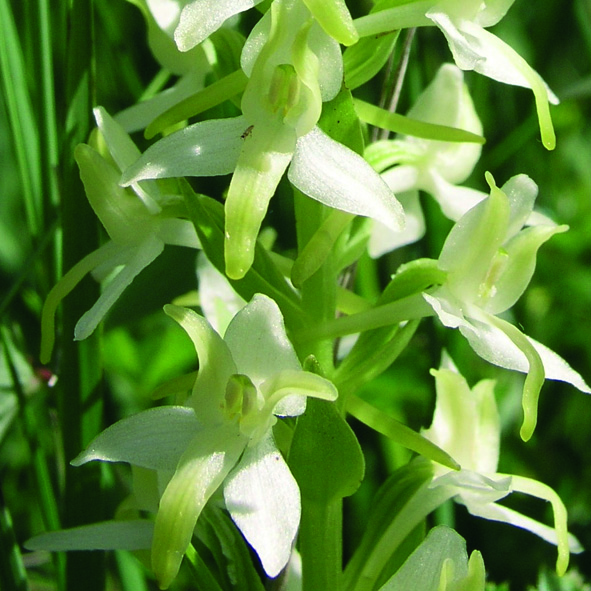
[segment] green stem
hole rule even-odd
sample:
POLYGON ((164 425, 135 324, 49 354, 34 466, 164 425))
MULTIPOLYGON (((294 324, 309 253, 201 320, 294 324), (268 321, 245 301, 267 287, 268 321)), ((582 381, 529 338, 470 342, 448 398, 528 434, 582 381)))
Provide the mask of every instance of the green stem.
MULTIPOLYGON (((333 251, 327 254, 319 268, 304 280, 301 285, 302 303, 305 312, 309 318, 308 325, 313 326, 321 325, 334 319, 336 312, 337 274, 334 267, 335 255, 333 251)), ((308 244, 314 237, 318 229, 330 214, 328 208, 306 196, 294 189, 294 198, 298 247, 300 253, 304 252, 308 244)), ((298 352, 302 359, 312 354, 317 358, 325 374, 330 375, 333 368, 333 344, 331 335, 321 336, 310 338, 307 343, 302 339, 297 339, 302 346, 298 352)))
POLYGON ((302 515, 299 536, 300 551, 302 555, 303 591, 317 591, 321 589, 336 591, 341 590, 342 572, 342 499, 335 499, 325 504, 312 501, 302 498, 302 515))

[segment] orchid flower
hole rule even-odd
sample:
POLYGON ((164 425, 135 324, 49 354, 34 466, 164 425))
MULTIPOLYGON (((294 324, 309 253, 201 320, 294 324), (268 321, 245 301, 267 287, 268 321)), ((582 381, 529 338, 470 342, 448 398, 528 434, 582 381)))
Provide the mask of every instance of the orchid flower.
POLYGON ((403 226, 403 210, 383 180, 361 157, 329 137, 316 125, 322 110, 322 103, 335 97, 342 84, 342 58, 338 45, 316 22, 302 0, 274 0, 270 10, 255 27, 242 52, 242 66, 249 79, 242 100, 243 116, 197 123, 164 138, 148 149, 136 163, 124 172, 121 183, 127 185, 143 179, 182 176, 212 176, 234 172, 226 200, 225 255, 227 276, 234 279, 242 278, 252 264, 255 241, 270 200, 285 170, 289 165, 288 177, 293 185, 307 195, 326 205, 354 214, 380 219, 395 232, 403 226))
MULTIPOLYGON (((188 51, 206 39, 229 19, 261 3, 261 0, 146 0, 155 19, 163 29, 173 32, 174 39, 180 51, 188 51)), ((305 4, 326 32, 339 42, 345 45, 351 45, 357 41, 358 35, 344 0, 304 0, 305 4)))
MULTIPOLYGON (((332 383, 314 374, 304 371, 287 336, 279 308, 269 297, 258 295, 231 320, 223 339, 205 319, 188 309, 170 305, 164 310, 185 329, 195 346, 201 365, 187 406, 167 406, 151 409, 122 420, 105 430, 71 463, 80 465, 92 460, 123 462, 172 476, 165 486, 159 502, 152 540, 152 568, 162 589, 167 588, 175 577, 199 516, 205 504, 218 488, 222 487, 226 507, 234 521, 257 553, 267 574, 276 577, 289 561, 300 518, 300 498, 298 486, 274 441, 273 426, 279 417, 298 416, 305 411, 307 396, 334 401, 338 394, 332 383)), ((51 548, 51 534, 47 535, 45 546, 51 548)))
POLYGON ((543 144, 548 149, 555 148, 555 136, 550 115, 548 102, 557 103, 557 98, 547 87, 537 72, 531 68, 523 58, 502 40, 486 30, 500 21, 515 0, 418 0, 407 2, 380 1, 371 13, 354 21, 360 36, 375 35, 402 28, 429 26, 437 26, 445 36, 457 66, 463 70, 473 70, 500 82, 530 88, 534 94, 543 144))
POLYGON ((94 305, 80 318, 75 328, 75 340, 82 340, 91 334, 124 290, 142 270, 161 254, 165 244, 199 248, 199 242, 191 222, 176 217, 184 212, 178 198, 162 195, 156 182, 134 183, 130 190, 119 187, 120 172, 138 158, 140 152, 125 131, 100 106, 94 112, 100 134, 105 142, 109 160, 88 144, 79 144, 74 153, 89 202, 109 235, 109 241, 85 257, 67 272, 48 294, 42 313, 42 336, 41 359, 43 363, 49 362, 54 342, 54 324, 56 309, 63 298, 90 272, 99 282, 109 278, 103 291, 94 305))
POLYGON ((457 222, 446 239, 437 266, 448 274, 444 284, 423 295, 445 326, 459 329, 476 353, 484 359, 496 365, 526 373, 523 397, 524 422, 521 431, 522 439, 530 439, 536 425, 538 396, 545 377, 570 383, 585 393, 591 393, 583 378, 555 353, 522 333, 518 328, 498 316, 513 306, 525 290, 534 272, 538 248, 555 234, 566 231, 568 226, 538 225, 523 229, 523 225, 531 214, 538 187, 528 176, 520 175, 512 178, 501 189, 497 188, 491 175, 486 174, 491 190, 490 196, 470 210, 457 222))
MULTIPOLYGON (((379 141, 369 145, 364 154, 366 159, 382 176, 404 207, 407 222, 404 232, 394 233, 379 222, 375 221, 368 247, 371 257, 377 257, 400 246, 414 242, 423 236, 425 229, 424 220, 419 202, 417 190, 424 191, 435 197, 447 218, 456 221, 479 201, 485 198, 486 194, 470 188, 457 186, 468 178, 480 157, 482 145, 472 142, 449 142, 429 140, 411 136, 404 136, 391 140, 379 141)), ((452 64, 445 64, 439 70, 435 78, 422 93, 408 113, 407 117, 425 122, 463 129, 481 135, 482 127, 460 70, 452 64)))
POLYGON ((581 552, 582 548, 576 539, 568 534, 566 509, 555 491, 546 485, 530 478, 497 473, 500 445, 500 423, 493 391, 494 380, 482 380, 471 391, 465 380, 457 371, 451 362, 446 362, 447 367, 432 371, 436 381, 436 403, 433 421, 430 428, 422 431, 422 435, 449 453, 463 468, 457 472, 438 464, 434 464, 434 477, 429 488, 434 494, 437 488, 452 494, 455 501, 464 505, 472 515, 510 524, 527 530, 558 546, 557 572, 562 575, 568 566, 569 552, 581 552), (554 512, 554 529, 501 505, 496 502, 514 492, 521 492, 550 502, 554 512))
POLYGON ((140 9, 146 21, 149 47, 157 62, 171 74, 179 76, 178 80, 173 86, 119 112, 115 118, 129 134, 144 129, 157 117, 186 98, 195 94, 204 88, 207 74, 211 72, 210 62, 212 50, 201 45, 195 47, 188 52, 180 52, 173 40, 173 24, 179 17, 175 13, 174 3, 169 1, 159 2, 152 0, 128 0, 140 9))
POLYGON ((451 528, 440 524, 430 531, 423 542, 417 547, 396 572, 385 584, 380 587, 379 591, 406 591, 413 589, 424 591, 485 591, 485 567, 481 553, 475 549, 468 559, 465 540, 451 528))

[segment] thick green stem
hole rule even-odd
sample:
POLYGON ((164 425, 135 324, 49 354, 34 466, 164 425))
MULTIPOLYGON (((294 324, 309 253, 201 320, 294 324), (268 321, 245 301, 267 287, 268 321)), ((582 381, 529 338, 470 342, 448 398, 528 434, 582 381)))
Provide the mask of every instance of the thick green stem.
POLYGON ((302 516, 299 537, 300 551, 302 555, 303 581, 303 591, 317 591, 321 589, 336 591, 340 591, 342 576, 342 499, 333 499, 327 505, 302 498, 302 516))

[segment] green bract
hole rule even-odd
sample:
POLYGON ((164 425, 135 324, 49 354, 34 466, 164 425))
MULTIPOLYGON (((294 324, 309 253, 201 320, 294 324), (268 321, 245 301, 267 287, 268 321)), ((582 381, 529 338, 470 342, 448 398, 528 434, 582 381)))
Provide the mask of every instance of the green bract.
POLYGON ((152 567, 161 587, 166 589, 175 577, 201 511, 212 494, 223 484, 225 504, 231 516, 258 555, 268 576, 275 577, 288 563, 300 518, 300 499, 298 487, 274 441, 272 428, 278 417, 297 416, 304 412, 307 396, 334 401, 338 392, 329 381, 303 370, 285 333, 282 317, 276 304, 266 296, 258 295, 234 317, 222 339, 204 318, 185 308, 166 306, 166 312, 184 327, 194 344, 200 361, 200 368, 192 393, 184 407, 163 407, 149 410, 120 421, 99 435, 73 463, 79 465, 92 460, 120 461, 172 475, 162 494, 155 523, 152 547, 152 567))
POLYGON ((438 267, 448 275, 445 284, 423 295, 445 326, 459 329, 476 353, 486 360, 499 366, 527 373, 523 396, 524 421, 521 433, 525 440, 530 438, 535 428, 538 396, 545 377, 568 382, 587 394, 591 391, 580 375, 569 367, 565 361, 547 348, 526 336, 514 326, 497 316, 512 306, 524 292, 534 272, 537 252, 540 246, 555 234, 566 231, 568 227, 545 224, 523 228, 532 212, 537 190, 535 183, 525 175, 514 176, 500 190, 495 186, 492 176, 488 174, 487 179, 491 188, 490 196, 479 203, 460 218, 447 237, 439 259, 438 267))

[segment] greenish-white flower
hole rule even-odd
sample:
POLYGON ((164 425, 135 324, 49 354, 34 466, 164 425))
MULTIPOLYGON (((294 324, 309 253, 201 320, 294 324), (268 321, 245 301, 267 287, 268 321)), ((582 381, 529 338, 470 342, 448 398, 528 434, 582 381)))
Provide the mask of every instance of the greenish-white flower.
POLYGON ((175 577, 203 507, 218 488, 222 487, 226 507, 234 521, 257 553, 267 574, 274 578, 288 564, 300 519, 300 498, 298 486, 274 441, 273 426, 279 417, 298 416, 304 412, 308 396, 334 401, 338 394, 332 383, 314 374, 304 371, 286 334, 281 314, 276 304, 266 296, 258 295, 230 322, 223 339, 206 320, 189 309, 168 305, 165 311, 185 329, 195 346, 199 360, 199 372, 186 406, 166 406, 148 410, 118 422, 99 435, 72 464, 79 465, 92 460, 124 462, 168 476, 159 502, 152 540, 152 566, 161 588, 167 588, 175 577))
POLYGON ((212 176, 233 173, 225 205, 225 255, 227 275, 235 280, 243 277, 252 264, 256 238, 271 198, 286 168, 290 182, 307 195, 331 207, 381 220, 394 231, 400 230, 405 219, 402 208, 382 179, 360 156, 332 139, 317 126, 324 102, 335 97, 342 85, 342 57, 337 42, 322 29, 301 0, 275 0, 249 37, 242 54, 242 68, 249 78, 242 100, 243 116, 197 123, 162 139, 147 150, 138 161, 124 173, 121 181, 125 186, 143 179, 185 176, 212 176))
POLYGON ((124 290, 142 270, 161 254, 166 243, 199 249, 200 245, 192 223, 179 217, 185 212, 180 198, 163 194, 155 181, 133 183, 129 189, 119 187, 120 173, 139 157, 139 151, 127 133, 100 107, 94 111, 100 135, 95 145, 101 152, 87 144, 79 144, 74 152, 88 200, 109 236, 109 241, 85 257, 67 272, 48 294, 43 310, 41 360, 45 363, 49 361, 54 344, 54 321, 57 305, 90 271, 98 281, 104 282, 104 289, 95 304, 80 318, 75 328, 75 338, 80 341, 91 334, 124 290))
POLYGON ((546 347, 523 334, 519 329, 498 316, 514 305, 524 292, 535 270, 536 256, 539 247, 554 235, 566 231, 568 227, 551 224, 542 224, 524 228, 524 224, 530 218, 537 193, 537 185, 528 177, 522 174, 512 178, 501 189, 497 188, 491 175, 486 176, 491 189, 490 196, 479 203, 458 220, 445 241, 437 266, 447 274, 445 283, 423 295, 443 324, 451 328, 458 328, 478 355, 496 365, 526 373, 523 397, 524 422, 520 433, 525 440, 530 438, 536 426, 538 396, 545 377, 570 383, 585 393, 591 393, 589 386, 563 359, 546 347))
POLYGON ((463 467, 457 472, 440 465, 434 464, 434 478, 429 488, 435 493, 439 489, 453 495, 454 500, 464 505, 472 515, 507 523, 527 530, 558 546, 557 571, 562 575, 568 566, 569 552, 581 552, 582 548, 576 539, 568 534, 566 509, 555 491, 546 485, 530 478, 515 475, 501 474, 497 472, 500 447, 500 424, 494 394, 494 381, 482 380, 471 390, 465 380, 449 360, 442 369, 431 371, 435 377, 437 397, 433 421, 430 428, 422 431, 422 435, 449 453, 463 467), (512 492, 520 492, 551 502, 554 514, 554 527, 550 527, 497 503, 512 492))
MULTIPOLYGON (((145 0, 154 18, 163 30, 167 30, 173 37, 180 51, 188 51, 205 40, 229 19, 259 4, 264 0, 145 0)), ((302 0, 327 33, 340 43, 351 45, 359 38, 344 0, 302 0)))
POLYGON ((555 148, 555 137, 548 105, 559 101, 547 87, 542 79, 517 52, 486 29, 500 22, 515 0, 418 0, 402 3, 396 0, 383 0, 378 2, 370 14, 354 21, 360 36, 374 35, 397 29, 412 27, 437 26, 445 36, 457 66, 463 70, 473 70, 500 82, 530 88, 534 94, 543 143, 548 150, 555 148))

